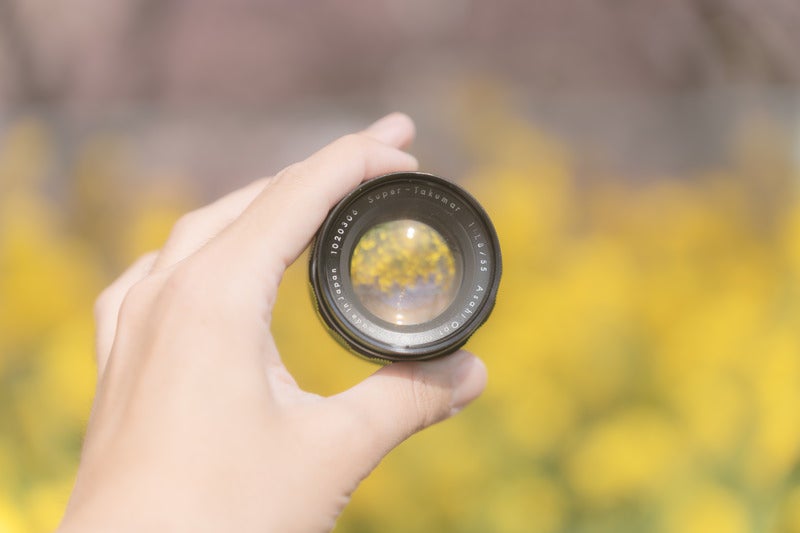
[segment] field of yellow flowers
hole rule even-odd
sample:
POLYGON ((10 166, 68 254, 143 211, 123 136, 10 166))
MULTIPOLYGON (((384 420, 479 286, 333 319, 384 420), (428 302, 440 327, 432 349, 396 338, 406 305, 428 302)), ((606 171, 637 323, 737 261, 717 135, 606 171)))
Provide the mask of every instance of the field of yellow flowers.
MULTIPOLYGON (((764 120, 754 120, 728 138, 728 157, 716 167, 695 175, 643 180, 575 178, 570 150, 523 122, 491 112, 463 130, 480 164, 461 182, 479 198, 495 221, 504 253, 504 276, 495 313, 467 347, 484 357, 491 375, 487 394, 460 416, 411 439, 390 456, 360 488, 339 523, 339 532, 362 532, 691 533, 800 532, 800 175, 787 138, 764 120)), ((44 532, 55 528, 69 494, 94 386, 92 305, 95 295, 135 256, 159 245, 178 214, 195 206, 190 190, 181 190, 177 177, 140 191, 119 176, 134 174, 121 141, 103 137, 83 143, 69 160, 68 180, 49 179, 62 162, 45 121, 20 118, 0 134, 0 533, 44 532)), ((285 275, 273 328, 287 364, 304 387, 323 394, 342 390, 374 370, 373 366, 347 354, 325 332, 312 311, 303 259, 285 275)))

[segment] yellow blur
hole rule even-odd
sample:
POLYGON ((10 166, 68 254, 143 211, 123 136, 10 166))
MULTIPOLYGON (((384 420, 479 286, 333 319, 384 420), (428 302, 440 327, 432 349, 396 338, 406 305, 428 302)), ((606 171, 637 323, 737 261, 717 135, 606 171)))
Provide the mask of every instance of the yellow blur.
MULTIPOLYGON (((729 138, 729 159, 701 174, 633 182, 619 179, 576 180, 570 150, 526 124, 500 112, 478 117, 463 129, 481 163, 463 184, 480 199, 496 224, 504 255, 504 275, 494 315, 467 346, 486 360, 491 377, 486 395, 458 417, 417 436, 396 450, 356 492, 337 529, 344 532, 650 532, 679 533, 800 532, 800 180, 788 140, 766 121, 756 118, 729 138)), ((122 265, 162 242, 172 222, 192 203, 188 191, 163 188, 134 191, 113 180, 115 174, 132 171, 121 142, 101 138, 84 145, 68 175, 75 189, 55 204, 45 178, 56 168, 56 151, 44 123, 31 119, 14 122, 0 140, 0 533, 46 532, 57 525, 72 483, 95 380, 91 308, 94 297, 122 265)), ((288 271, 274 315, 274 331, 285 361, 303 387, 325 394, 342 390, 375 369, 339 348, 317 321, 309 299, 303 259, 288 271)), ((174 176, 159 182, 180 183, 174 176)))

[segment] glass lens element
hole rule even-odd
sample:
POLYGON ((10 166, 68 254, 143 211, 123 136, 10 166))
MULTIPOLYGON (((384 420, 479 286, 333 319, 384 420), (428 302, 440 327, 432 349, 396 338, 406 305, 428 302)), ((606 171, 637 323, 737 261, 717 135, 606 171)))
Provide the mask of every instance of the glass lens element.
POLYGON ((355 293, 365 308, 378 317, 390 323, 401 325, 415 325, 434 319, 450 305, 458 292, 461 281, 461 259, 457 251, 452 250, 442 235, 426 224, 411 219, 402 219, 379 224, 366 231, 355 247, 350 263, 351 279, 355 293))

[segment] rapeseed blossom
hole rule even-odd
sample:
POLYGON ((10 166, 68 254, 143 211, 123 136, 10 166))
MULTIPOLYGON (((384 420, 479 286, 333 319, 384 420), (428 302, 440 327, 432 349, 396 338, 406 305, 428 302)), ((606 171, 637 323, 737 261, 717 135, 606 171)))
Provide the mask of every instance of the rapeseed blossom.
MULTIPOLYGON (((577 178, 570 148, 502 111, 482 112, 463 130, 478 162, 462 184, 480 199, 496 224, 504 256, 504 274, 494 314, 467 346, 486 360, 491 381, 484 397, 460 416, 417 436, 391 454, 363 484, 340 520, 339 531, 580 532, 800 532, 800 183, 788 140, 761 118, 752 120, 729 140, 729 156, 716 167, 690 175, 646 180, 577 178)), ((57 523, 70 490, 94 385, 91 308, 94 297, 129 260, 161 243, 193 192, 150 188, 133 195, 115 175, 136 175, 135 165, 124 162, 124 139, 89 139, 68 174, 75 191, 55 203, 48 178, 56 171, 55 150, 45 122, 20 118, 1 134, 0 154, 0 533, 25 533, 51 530, 57 523)), ((323 394, 341 391, 375 369, 341 349, 314 317, 303 258, 285 274, 272 325, 286 363, 302 386, 323 394)), ((445 282, 454 266, 444 243, 431 234, 416 269, 437 282, 445 282)), ((367 277, 392 266, 365 255, 367 277)))

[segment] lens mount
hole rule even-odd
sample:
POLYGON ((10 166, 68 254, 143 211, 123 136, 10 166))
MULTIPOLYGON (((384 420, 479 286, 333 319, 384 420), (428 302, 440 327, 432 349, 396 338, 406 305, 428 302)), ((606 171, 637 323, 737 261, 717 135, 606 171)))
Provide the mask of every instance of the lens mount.
POLYGON ((459 186, 433 175, 419 172, 402 172, 385 175, 366 182, 348 195, 331 210, 316 237, 310 257, 310 279, 316 306, 322 320, 337 340, 356 354, 378 361, 425 360, 449 354, 461 347, 490 314, 496 298, 501 272, 501 256, 497 235, 487 214, 474 198, 459 186))

